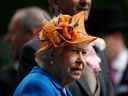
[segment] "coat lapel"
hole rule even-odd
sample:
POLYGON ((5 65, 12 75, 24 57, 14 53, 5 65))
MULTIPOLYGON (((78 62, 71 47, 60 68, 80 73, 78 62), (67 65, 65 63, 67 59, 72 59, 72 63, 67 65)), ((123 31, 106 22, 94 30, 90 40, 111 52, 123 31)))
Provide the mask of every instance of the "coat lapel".
POLYGON ((79 78, 81 79, 76 82, 80 85, 78 86, 82 86, 81 87, 86 94, 88 94, 88 96, 93 96, 90 89, 88 85, 88 83, 84 78, 84 77, 81 78, 79 78))

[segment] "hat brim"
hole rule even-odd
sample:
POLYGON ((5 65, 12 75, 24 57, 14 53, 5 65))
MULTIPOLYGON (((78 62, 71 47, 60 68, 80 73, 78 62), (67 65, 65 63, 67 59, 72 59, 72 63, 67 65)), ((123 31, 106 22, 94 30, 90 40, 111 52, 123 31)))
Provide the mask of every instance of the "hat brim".
MULTIPOLYGON (((87 44, 87 45, 89 44, 98 38, 93 36, 89 36, 88 34, 87 36, 83 36, 82 38, 80 38, 74 41, 68 41, 66 40, 65 42, 67 43, 65 45, 77 45, 77 44, 81 44, 81 43, 87 44)), ((43 44, 39 50, 37 50, 37 52, 35 53, 36 56, 43 55, 50 48, 50 45, 46 43, 43 44)), ((64 45, 63 46, 64 46, 64 45)))
POLYGON ((87 35, 88 36, 83 36, 83 37, 78 39, 74 41, 67 41, 67 43, 72 44, 77 44, 84 43, 88 44, 97 39, 97 37, 95 37, 87 35))

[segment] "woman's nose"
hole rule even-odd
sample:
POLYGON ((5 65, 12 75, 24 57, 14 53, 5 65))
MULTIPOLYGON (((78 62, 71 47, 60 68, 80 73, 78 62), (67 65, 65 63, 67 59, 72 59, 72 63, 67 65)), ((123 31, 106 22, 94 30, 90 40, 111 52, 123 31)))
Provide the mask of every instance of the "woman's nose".
POLYGON ((85 62, 82 52, 77 53, 79 54, 76 62, 79 64, 84 64, 85 62))
POLYGON ((80 68, 81 67, 83 70, 85 68, 86 64, 85 65, 85 60, 83 56, 82 52, 79 52, 79 55, 76 61, 76 64, 78 64, 80 68))

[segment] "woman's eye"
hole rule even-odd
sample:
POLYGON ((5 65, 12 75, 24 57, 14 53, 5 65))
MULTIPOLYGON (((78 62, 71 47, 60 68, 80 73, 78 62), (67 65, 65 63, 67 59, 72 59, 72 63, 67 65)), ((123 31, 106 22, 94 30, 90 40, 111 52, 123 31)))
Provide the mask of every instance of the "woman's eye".
POLYGON ((87 52, 85 51, 83 51, 82 54, 87 54, 87 52))
POLYGON ((72 50, 72 52, 78 54, 79 52, 79 50, 72 50))
POLYGON ((76 52, 76 50, 74 49, 71 50, 74 52, 76 52))

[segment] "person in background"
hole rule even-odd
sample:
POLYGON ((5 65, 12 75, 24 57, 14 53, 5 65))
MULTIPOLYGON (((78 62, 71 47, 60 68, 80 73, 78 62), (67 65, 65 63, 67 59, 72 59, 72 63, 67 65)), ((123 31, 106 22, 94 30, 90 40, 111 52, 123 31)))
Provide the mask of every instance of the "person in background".
POLYGON ((11 60, 11 64, 7 65, 9 66, 4 65, 4 70, 1 70, 1 76, 0 74, 1 80, 1 84, 5 82, 8 86, 9 92, 6 92, 5 90, 5 94, 7 93, 9 96, 14 91, 20 76, 19 75, 19 60, 20 56, 19 55, 24 44, 25 43, 33 37, 33 32, 34 28, 38 28, 42 23, 42 20, 47 17, 48 18, 50 18, 46 12, 40 8, 32 6, 33 7, 28 7, 20 9, 18 9, 11 19, 11 20, 8 27, 8 32, 9 33, 5 34, 3 42, 5 42, 9 47, 10 54, 6 56, 11 56, 9 57, 11 60))
POLYGON ((94 29, 95 34, 97 34, 103 37, 106 42, 106 54, 108 59, 109 65, 110 70, 109 71, 110 78, 114 87, 116 95, 117 96, 128 96, 128 51, 125 44, 124 37, 127 31, 127 23, 123 14, 120 8, 118 7, 109 7, 111 8, 97 9, 95 10, 92 17, 91 23, 93 27, 90 29, 94 29))
POLYGON ((24 44, 25 43, 30 40, 33 36, 33 31, 34 29, 39 27, 44 19, 45 18, 49 19, 50 18, 46 12, 40 8, 36 7, 32 6, 34 7, 29 7, 17 10, 15 14, 13 16, 11 20, 8 28, 8 32, 6 36, 5 37, 5 41, 9 43, 9 44, 12 48, 12 50, 13 58, 15 62, 19 62, 19 54, 21 49, 24 44))
MULTIPOLYGON (((50 20, 50 17, 48 13, 44 10, 38 7, 33 7, 35 6, 31 7, 30 7, 19 10, 19 11, 14 17, 12 20, 12 23, 10 23, 10 32, 11 34, 12 32, 13 36, 13 38, 10 34, 8 37, 7 35, 7 39, 8 41, 12 38, 12 40, 11 40, 14 46, 16 50, 13 51, 20 51, 16 56, 18 55, 18 62, 20 62, 19 64, 18 71, 20 78, 24 76, 21 75, 24 74, 28 72, 32 67, 30 67, 32 66, 35 66, 36 64, 34 60, 32 60, 31 64, 31 66, 30 66, 29 65, 27 62, 22 62, 27 59, 29 61, 31 61, 30 57, 31 58, 34 58, 32 54, 34 53, 33 47, 28 47, 24 47, 24 44, 28 42, 31 42, 31 38, 32 39, 37 37, 32 35, 35 33, 33 33, 35 29, 39 28, 44 20, 50 20), (15 32, 18 33, 22 33, 22 36, 17 34, 19 37, 15 36, 13 33, 15 32), (19 15, 22 13, 25 15, 23 16, 19 15), (14 37, 17 37, 15 39, 18 39, 19 40, 14 40, 14 37), (25 54, 24 56, 22 59, 22 54, 25 54), (17 25, 17 20, 20 23, 18 24, 17 25), (26 53, 27 53, 28 53, 27 56, 26 53), (19 26, 18 28, 16 27, 19 26), (24 50, 26 51, 23 51, 24 50)), ((35 46, 38 46, 38 44, 37 43, 35 43, 31 45, 35 46)), ((37 41, 39 40, 35 40, 35 42, 37 41)), ((34 47, 34 49, 35 48, 37 47, 34 47)))
POLYGON ((37 32, 40 46, 38 50, 36 51, 35 56, 35 62, 36 60, 38 66, 32 68, 32 70, 21 82, 17 88, 14 94, 14 96, 29 96, 33 95, 38 96, 72 96, 69 91, 64 87, 69 84, 75 80, 77 80, 80 78, 83 71, 86 67, 87 66, 86 57, 89 51, 88 50, 90 49, 88 45, 93 41, 96 40, 96 37, 91 36, 81 30, 82 29, 84 29, 84 20, 83 22, 85 15, 84 11, 79 13, 73 16, 65 15, 61 15, 49 21, 44 22, 39 32, 37 32), (76 26, 76 20, 78 21, 76 26), (65 31, 68 30, 70 31, 65 31))

